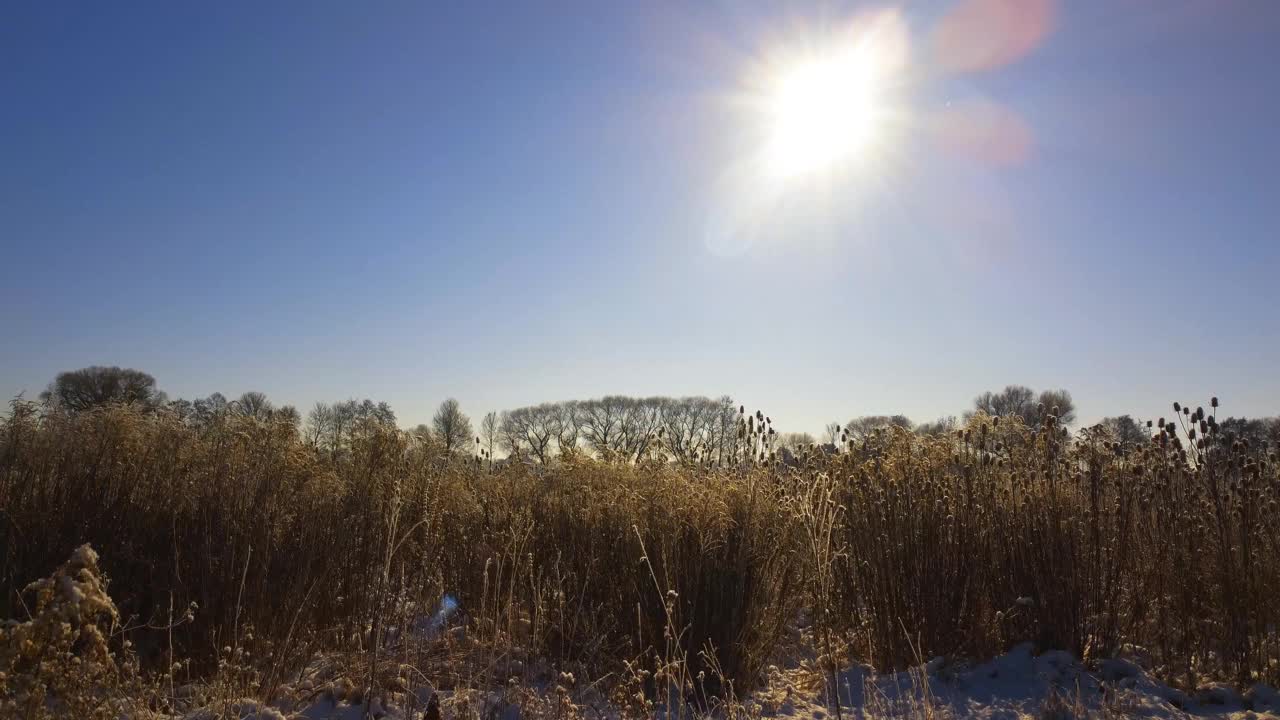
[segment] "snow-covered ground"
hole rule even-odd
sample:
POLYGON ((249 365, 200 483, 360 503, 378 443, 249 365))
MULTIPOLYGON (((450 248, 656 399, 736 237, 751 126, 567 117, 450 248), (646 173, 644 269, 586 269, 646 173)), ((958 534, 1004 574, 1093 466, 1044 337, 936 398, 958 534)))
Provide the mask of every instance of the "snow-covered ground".
MULTIPOLYGON (((989 719, 1103 717, 1178 718, 1280 718, 1280 692, 1259 684, 1242 694, 1224 685, 1207 686, 1190 696, 1156 681, 1135 662, 1119 659, 1104 662, 1095 670, 1086 669, 1066 652, 1048 652, 1035 657, 1030 645, 1022 645, 995 659, 976 665, 950 664, 940 658, 906 672, 878 676, 864 668, 852 667, 839 675, 845 718, 985 718, 989 719)), ((800 670, 770 668, 768 686, 746 699, 742 708, 751 717, 828 719, 836 714, 823 688, 814 689, 813 677, 800 670)), ((509 693, 463 698, 441 693, 441 718, 478 716, 461 710, 483 708, 486 717, 514 720, 549 717, 575 717, 548 713, 549 693, 509 693)), ((355 720, 363 715, 362 703, 349 701, 341 691, 323 693, 317 698, 297 707, 261 708, 251 702, 243 703, 234 715, 257 720, 355 720)), ((389 720, 419 720, 430 690, 418 692, 412 714, 394 705, 375 704, 374 715, 389 720)), ((619 717, 617 713, 593 698, 588 702, 580 698, 579 717, 619 717)), ((186 720, 203 720, 216 716, 189 713, 186 720)))
MULTIPOLYGON (((1028 643, 990 661, 974 665, 950 665, 940 657, 910 671, 879 676, 864 668, 851 668, 839 677, 844 706, 853 717, 940 717, 973 718, 1074 717, 1137 717, 1160 718, 1210 717, 1230 718, 1280 717, 1280 693, 1260 684, 1243 695, 1226 686, 1209 686, 1191 696, 1154 680, 1139 665, 1124 659, 1107 660, 1095 671, 1087 670, 1067 652, 1048 652, 1035 657, 1028 643)), ((833 707, 821 697, 807 697, 787 693, 779 704, 763 707, 763 716, 780 718, 823 717, 833 714, 833 707)), ((778 680, 757 696, 778 696, 778 680)))

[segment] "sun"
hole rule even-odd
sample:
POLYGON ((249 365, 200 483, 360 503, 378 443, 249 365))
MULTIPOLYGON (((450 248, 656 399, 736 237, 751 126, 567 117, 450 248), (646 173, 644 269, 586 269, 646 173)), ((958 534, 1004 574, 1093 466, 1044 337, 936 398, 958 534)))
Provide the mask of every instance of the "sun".
POLYGON ((882 139, 891 111, 890 88, 901 71, 905 50, 905 34, 897 15, 883 15, 819 44, 807 44, 803 52, 774 56, 761 91, 765 138, 764 165, 769 175, 783 180, 818 174, 827 175, 869 160, 870 150, 882 139))
POLYGON ((770 134, 767 150, 767 162, 770 170, 778 175, 789 177, 827 170, 855 159, 875 136, 878 112, 875 70, 868 53, 846 52, 839 55, 806 60, 782 74, 773 90, 769 107, 770 134))
POLYGON ((913 65, 908 22, 900 9, 880 8, 840 17, 782 19, 747 44, 752 50, 729 58, 738 63, 737 83, 717 97, 715 117, 725 121, 714 144, 727 160, 708 191, 711 209, 707 221, 707 244, 718 255, 737 255, 766 244, 833 243, 863 210, 890 197, 904 167, 919 156, 918 134, 923 127, 914 99, 926 69, 913 65))

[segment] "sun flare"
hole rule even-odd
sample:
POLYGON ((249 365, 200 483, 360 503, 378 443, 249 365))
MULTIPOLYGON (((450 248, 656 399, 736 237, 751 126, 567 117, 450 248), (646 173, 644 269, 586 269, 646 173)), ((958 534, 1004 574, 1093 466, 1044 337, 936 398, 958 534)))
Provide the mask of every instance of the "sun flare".
POLYGON ((722 98, 733 127, 726 126, 725 148, 731 158, 716 180, 706 229, 708 246, 718 255, 738 255, 763 244, 807 242, 822 244, 837 242, 835 228, 888 195, 913 151, 912 139, 919 127, 911 99, 917 78, 913 76, 908 25, 900 10, 889 8, 818 22, 783 23, 757 42, 758 50, 743 59, 739 85, 722 98))
POLYGON ((894 15, 886 21, 883 17, 820 48, 808 47, 805 52, 785 56, 773 64, 764 88, 765 141, 764 164, 770 175, 782 179, 838 171, 865 160, 870 148, 881 139, 889 110, 886 88, 901 65, 906 39, 894 15))
POLYGON ((784 176, 793 176, 818 171, 854 158, 873 136, 875 128, 876 103, 873 73, 864 60, 856 57, 838 57, 806 62, 781 77, 772 100, 772 130, 768 152, 770 169, 784 176))

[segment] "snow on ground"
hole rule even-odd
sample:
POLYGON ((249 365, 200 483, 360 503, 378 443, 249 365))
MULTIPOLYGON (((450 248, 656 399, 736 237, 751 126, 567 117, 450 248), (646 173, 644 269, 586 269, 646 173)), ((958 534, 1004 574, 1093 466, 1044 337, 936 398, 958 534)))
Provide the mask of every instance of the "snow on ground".
MULTIPOLYGON (((1030 645, 1021 645, 1004 655, 977 665, 949 664, 940 658, 903 673, 878 675, 862 667, 849 668, 839 676, 845 718, 978 718, 994 720, 1029 718, 1116 717, 1157 718, 1280 718, 1280 693, 1261 684, 1242 694, 1224 685, 1207 686, 1190 696, 1152 679, 1139 665, 1124 659, 1109 660, 1091 672, 1065 652, 1048 652, 1035 657, 1030 645)), ((823 690, 813 690, 812 674, 804 678, 801 670, 770 668, 769 685, 743 703, 752 716, 783 719, 835 717, 834 708, 823 698, 823 690)), ((243 702, 234 716, 247 720, 356 720, 364 715, 362 705, 327 694, 300 707, 277 710, 243 702)), ((523 712, 519 704, 505 703, 500 695, 492 692, 483 703, 486 717, 514 720, 549 717, 545 712, 523 712)), ((431 692, 419 692, 411 718, 401 707, 376 705, 374 715, 388 720, 418 720, 431 692)), ((443 718, 461 717, 455 710, 458 698, 442 693, 443 718)), ((593 710, 581 716, 609 718, 618 715, 592 702, 593 710)), ((200 720, 202 716, 193 712, 186 720, 200 720)))
MULTIPOLYGON (((1057 651, 1035 656, 1028 643, 990 661, 973 666, 948 665, 941 657, 907 672, 877 676, 867 668, 851 668, 838 678, 847 714, 853 717, 941 717, 998 719, 1032 717, 1126 717, 1171 718, 1200 717, 1225 718, 1280 717, 1280 693, 1262 684, 1242 695, 1224 685, 1208 686, 1191 697, 1154 680, 1134 662, 1120 659, 1106 661, 1093 673, 1086 669, 1068 653, 1057 651)), ((828 717, 834 709, 820 697, 798 697, 793 694, 774 707, 764 706, 763 716, 783 718, 828 717)), ((774 686, 759 695, 777 694, 774 686)))

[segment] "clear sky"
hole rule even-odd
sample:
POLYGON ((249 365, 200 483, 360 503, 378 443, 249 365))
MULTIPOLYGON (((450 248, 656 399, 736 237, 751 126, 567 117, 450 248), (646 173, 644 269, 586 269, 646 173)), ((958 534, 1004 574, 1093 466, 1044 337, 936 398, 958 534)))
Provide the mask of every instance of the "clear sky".
POLYGON ((7 3, 0 19, 0 396, 39 392, 58 371, 99 363, 146 369, 172 397, 259 390, 298 407, 357 396, 390 401, 405 426, 426 420, 443 397, 456 396, 469 413, 603 394, 730 394, 796 431, 863 414, 901 412, 921 421, 965 410, 976 393, 1011 383, 1070 389, 1085 421, 1127 411, 1143 418, 1219 394, 1227 414, 1280 414, 1280 3, 1168 0, 926 2, 907 5, 644 2, 7 3), (882 106, 892 109, 867 150, 816 176, 764 181, 755 174, 761 78, 799 48, 824 47, 872 21, 888 18, 903 35, 882 106))

